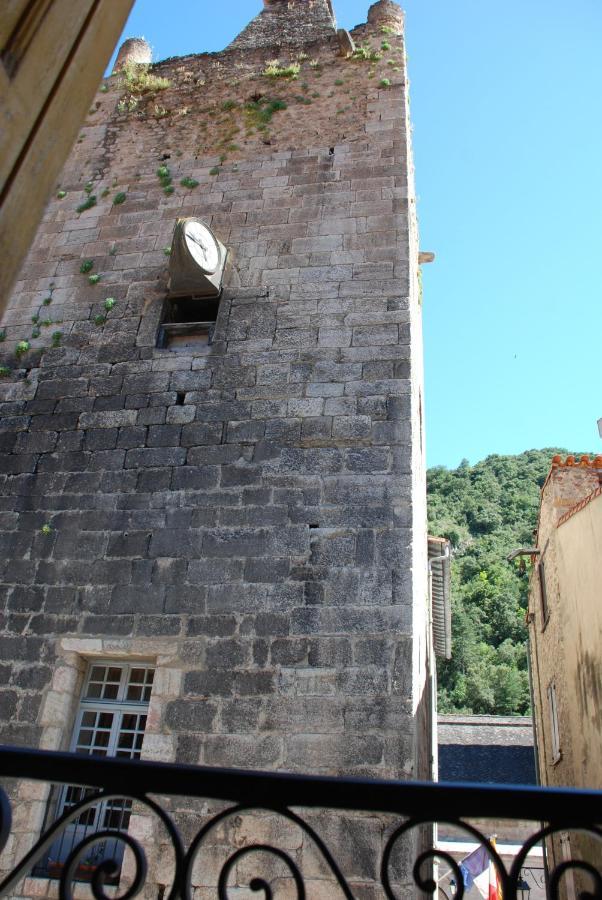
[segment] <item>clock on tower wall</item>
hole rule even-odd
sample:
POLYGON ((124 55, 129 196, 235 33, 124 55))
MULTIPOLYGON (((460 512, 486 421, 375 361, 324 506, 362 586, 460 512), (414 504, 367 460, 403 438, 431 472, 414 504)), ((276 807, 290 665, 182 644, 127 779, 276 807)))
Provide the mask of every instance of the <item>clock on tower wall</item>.
POLYGON ((197 218, 188 217, 177 220, 172 241, 169 269, 169 297, 185 296, 216 297, 221 293, 224 269, 228 251, 208 226, 197 218))

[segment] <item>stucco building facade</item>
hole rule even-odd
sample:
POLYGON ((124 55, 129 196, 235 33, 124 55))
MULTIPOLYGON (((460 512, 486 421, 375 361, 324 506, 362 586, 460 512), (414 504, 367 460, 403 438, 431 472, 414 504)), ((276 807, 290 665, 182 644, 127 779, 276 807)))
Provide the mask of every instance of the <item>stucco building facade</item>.
MULTIPOLYGON (((0 717, 3 743, 211 765, 398 778, 430 777, 432 764, 427 551, 422 414, 422 347, 417 238, 402 13, 395 3, 379 0, 352 34, 338 32, 329 0, 267 0, 263 11, 224 52, 166 60, 146 72, 120 57, 119 71, 102 84, 50 202, 2 323, 0 541, 3 547, 0 717), (179 218, 202 222, 221 243, 221 294, 174 296, 173 228, 179 218)), ((350 879, 369 897, 387 830, 375 816, 323 820, 330 839, 345 847, 350 879)), ((78 798, 22 784, 14 833, 2 864, 22 855, 52 816, 78 798)), ((153 836, 150 897, 170 884, 169 854, 149 819, 127 813, 132 831, 153 836)), ((64 851, 54 848, 23 894, 52 894, 64 851)), ((214 896, 215 871, 206 866, 195 877, 195 897, 214 896)), ((309 851, 300 837, 284 835, 301 864, 309 851)), ((314 890, 329 891, 325 872, 313 866, 314 890)), ((208 812, 178 809, 184 824, 208 812)))
MULTIPOLYGON (((528 611, 530 654, 540 784, 546 786, 570 786, 601 789, 602 785, 602 604, 602 457, 558 457, 554 458, 542 493, 528 611)), ((599 863, 602 845, 598 840, 589 840, 575 831, 559 835, 548 844, 549 868, 553 869, 567 859, 574 858, 599 863)), ((570 875, 566 889, 574 894, 576 878, 570 875)))

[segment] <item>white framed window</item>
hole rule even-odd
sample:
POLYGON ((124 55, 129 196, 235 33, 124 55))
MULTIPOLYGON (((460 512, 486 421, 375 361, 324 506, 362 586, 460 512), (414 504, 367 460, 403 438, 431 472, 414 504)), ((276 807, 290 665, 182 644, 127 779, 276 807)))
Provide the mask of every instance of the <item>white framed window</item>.
POLYGON ((547 691, 549 712, 552 756, 552 762, 555 763, 561 759, 561 752, 559 731, 558 712, 555 684, 551 682, 548 687, 547 691))
MULTIPOLYGON (((90 663, 87 669, 71 742, 70 750, 80 754, 105 757, 110 756, 132 759, 140 759, 155 668, 145 663, 102 660, 90 663)), ((122 798, 102 802, 84 812, 68 826, 50 849, 47 859, 35 873, 59 878, 64 864, 74 847, 93 832, 110 829, 120 831, 127 830, 131 813, 131 802, 122 798)), ((123 844, 117 840, 108 840, 91 847, 90 856, 79 866, 78 877, 86 881, 93 868, 104 858, 112 858, 119 862, 123 853, 123 844)), ((96 791, 92 789, 72 785, 62 787, 59 791, 55 817, 59 817, 96 791)))

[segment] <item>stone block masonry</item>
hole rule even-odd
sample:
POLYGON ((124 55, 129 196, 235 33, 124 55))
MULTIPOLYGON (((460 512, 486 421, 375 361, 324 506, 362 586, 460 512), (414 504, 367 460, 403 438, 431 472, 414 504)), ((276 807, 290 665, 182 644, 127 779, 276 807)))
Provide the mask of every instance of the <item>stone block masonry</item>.
MULTIPOLYGON (((161 686, 152 695, 142 756, 190 763, 403 778, 423 773, 429 750, 420 744, 426 674, 426 525, 421 425, 422 360, 414 198, 401 15, 397 5, 381 0, 352 34, 356 53, 342 57, 329 3, 273 2, 224 52, 173 59, 153 66, 149 73, 168 82, 159 89, 139 82, 126 67, 101 88, 44 218, 3 322, 0 445, 0 577, 4 610, 0 638, 0 712, 3 743, 68 748, 85 662, 93 658, 154 660, 161 686), (213 344, 176 351, 155 345, 167 291, 168 249, 178 216, 194 216, 208 223, 230 251, 213 344), (75 673, 66 691, 52 686, 65 665, 75 673), (62 725, 49 721, 48 706, 62 697, 62 725), (279 15, 284 26, 276 45, 266 41, 279 15), (312 24, 300 37, 298 21, 312 24)), ((376 860, 385 830, 341 821, 329 829, 369 842, 376 860)), ((366 897, 378 896, 363 843, 354 878, 366 897)), ((23 842, 34 837, 40 802, 23 827, 23 842)), ((195 897, 212 896, 203 881, 195 897)))

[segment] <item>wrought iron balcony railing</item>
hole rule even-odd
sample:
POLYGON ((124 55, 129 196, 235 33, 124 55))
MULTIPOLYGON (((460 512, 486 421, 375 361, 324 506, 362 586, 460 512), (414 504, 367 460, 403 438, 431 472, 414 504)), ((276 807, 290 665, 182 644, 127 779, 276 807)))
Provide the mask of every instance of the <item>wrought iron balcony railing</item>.
MULTIPOLYGON (((602 838, 602 791, 380 781, 363 779, 304 776, 111 759, 13 748, 0 748, 0 778, 51 783, 63 791, 73 784, 95 789, 75 794, 58 820, 47 822, 37 843, 16 863, 13 858, 9 872, 0 884, 0 897, 24 896, 18 885, 26 878, 40 873, 40 864, 46 862, 45 877, 60 876, 59 897, 72 898, 77 881, 88 880, 94 897, 132 897, 143 891, 149 875, 148 846, 123 827, 139 809, 160 821, 171 847, 170 885, 152 896, 186 900, 193 896, 192 875, 198 853, 205 843, 210 843, 229 817, 268 812, 300 828, 322 857, 322 870, 331 876, 334 897, 355 898, 348 877, 317 829, 307 821, 315 810, 392 815, 396 823, 388 829, 375 872, 381 895, 393 900, 406 896, 396 891, 393 859, 398 843, 428 823, 439 822, 461 827, 474 841, 484 846, 497 874, 504 900, 517 897, 522 884, 521 873, 530 849, 560 832, 579 832, 596 845, 602 838), (534 829, 508 867, 486 836, 465 820, 474 819, 534 820, 534 829), (70 827, 76 836, 53 873, 49 853, 70 827), (125 848, 132 854, 130 884, 105 894, 105 886, 118 883, 125 848), (178 816, 188 807, 187 846, 178 828, 178 816), (101 808, 122 814, 101 819, 89 811, 101 808), (199 817, 191 832, 189 819, 194 813, 199 817), (77 831, 77 822, 95 827, 77 831), (209 808, 217 801, 224 802, 220 810, 209 808)), ((215 896, 228 900, 231 873, 243 859, 257 853, 269 855, 285 868, 299 899, 307 897, 305 876, 289 847, 261 839, 244 843, 231 851, 215 876, 215 896)), ((564 880, 570 870, 587 883, 587 897, 602 898, 602 840, 598 858, 564 860, 548 873, 548 897, 562 897, 564 880)), ((414 884, 428 896, 438 891, 431 864, 444 862, 455 881, 458 899, 465 895, 460 867, 450 854, 432 847, 418 850, 412 873, 414 884)), ((12 815, 9 788, 0 790, 0 864, 6 872, 8 851, 2 852, 10 838, 12 815)), ((267 874, 249 878, 248 888, 270 898, 275 896, 267 874)))

